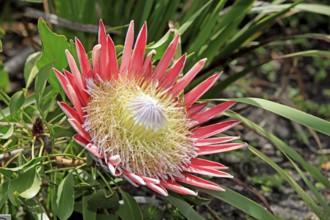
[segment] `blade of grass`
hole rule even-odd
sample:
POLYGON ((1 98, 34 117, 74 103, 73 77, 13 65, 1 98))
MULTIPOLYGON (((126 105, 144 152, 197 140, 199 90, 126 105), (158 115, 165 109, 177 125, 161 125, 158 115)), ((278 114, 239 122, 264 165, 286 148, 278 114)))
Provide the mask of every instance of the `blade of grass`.
MULTIPOLYGON (((321 4, 313 4, 303 3, 298 5, 293 9, 297 9, 303 11, 310 12, 323 15, 330 16, 330 6, 321 4)), ((277 5, 271 5, 255 7, 251 10, 252 13, 255 12, 270 13, 278 11, 289 6, 289 4, 281 4, 277 5)))
POLYGON ((305 202, 313 211, 318 216, 323 220, 325 216, 323 212, 320 208, 315 202, 295 180, 288 173, 275 163, 273 161, 260 151, 249 145, 248 148, 251 152, 257 156, 269 165, 279 173, 283 179, 285 179, 301 197, 305 202))
POLYGON ((212 1, 213 0, 209 1, 201 8, 190 17, 187 21, 183 23, 177 31, 177 33, 183 34, 191 25, 194 21, 209 5, 212 1))
POLYGON ((223 47, 224 44, 230 40, 237 29, 238 25, 241 23, 245 16, 251 9, 254 2, 254 0, 238 0, 240 1, 235 1, 234 5, 221 17, 219 22, 214 29, 218 31, 211 36, 211 42, 209 42, 208 47, 203 53, 199 52, 197 53, 201 54, 201 57, 207 57, 211 60, 213 60, 215 56, 219 51, 219 49, 223 47))
POLYGON ((319 4, 310 4, 304 3, 306 4, 301 4, 296 6, 295 8, 299 9, 304 11, 311 12, 328 16, 330 16, 330 7, 329 5, 319 4))
POLYGON ((265 130, 260 126, 256 124, 244 117, 239 114, 232 111, 227 111, 224 115, 231 117, 231 118, 239 120, 247 126, 270 141, 276 147, 285 155, 287 155, 292 159, 298 163, 318 181, 322 183, 327 189, 330 189, 330 182, 327 178, 323 176, 319 170, 319 169, 305 161, 305 159, 293 149, 286 144, 281 140, 271 133, 265 130))
POLYGON ((330 216, 330 207, 321 195, 313 184, 306 176, 303 172, 293 160, 287 156, 287 157, 293 165, 296 170, 300 176, 304 181, 305 183, 314 195, 318 202, 320 203, 327 215, 328 216, 330 216))
POLYGON ((236 50, 247 41, 251 41, 252 39, 251 37, 264 28, 269 24, 275 20, 277 18, 283 15, 289 11, 298 4, 301 2, 299 0, 291 5, 284 9, 278 12, 268 16, 259 21, 254 25, 243 31, 238 32, 238 33, 226 46, 216 57, 215 60, 217 60, 221 59, 236 50))
POLYGON ((264 220, 264 219, 271 220, 275 220, 276 218, 268 211, 263 207, 257 203, 246 197, 228 188, 222 186, 226 191, 222 192, 216 191, 200 188, 198 188, 199 190, 215 197, 237 208, 241 210, 247 214, 257 219, 264 220))
POLYGON ((284 55, 277 58, 278 59, 288 58, 300 56, 306 56, 319 57, 330 58, 330 51, 316 50, 309 50, 305 51, 301 51, 284 55))
POLYGON ((283 105, 278 103, 263 99, 257 98, 235 98, 230 100, 234 101, 244 103, 258 107, 272 112, 288 119, 296 122, 303 125, 320 132, 329 136, 330 136, 330 122, 312 115, 296 109, 283 105))

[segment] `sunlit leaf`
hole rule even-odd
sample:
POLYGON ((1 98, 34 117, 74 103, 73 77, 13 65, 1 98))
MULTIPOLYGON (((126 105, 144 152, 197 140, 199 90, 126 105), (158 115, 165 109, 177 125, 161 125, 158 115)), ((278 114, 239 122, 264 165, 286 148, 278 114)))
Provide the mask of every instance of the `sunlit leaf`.
POLYGON ((7 132, 3 134, 1 132, 0 135, 0 139, 9 139, 13 134, 14 130, 14 126, 12 124, 7 131, 7 132))
MULTIPOLYGON (((60 35, 56 34, 49 29, 44 20, 41 17, 38 22, 38 27, 43 47, 41 55, 37 62, 37 68, 40 69, 46 65, 52 62, 52 66, 60 70, 67 67, 68 64, 66 59, 65 52, 66 49, 70 50, 70 45, 67 41, 66 37, 64 35, 60 35)), ((59 92, 63 91, 57 79, 55 73, 51 72, 48 79, 49 83, 59 92)))
POLYGON ((330 16, 330 7, 329 5, 321 4, 311 4, 304 3, 297 5, 295 8, 305 11, 311 12, 328 16, 330 16))
POLYGON ((37 69, 36 63, 39 58, 41 54, 41 52, 37 52, 32 54, 28 57, 24 67, 24 77, 26 85, 26 88, 29 88, 32 82, 36 76, 38 72, 38 67, 37 69))
POLYGON ((10 182, 9 189, 10 193, 13 194, 16 192, 22 197, 27 199, 32 198, 38 193, 41 187, 41 180, 40 176, 36 167, 33 167, 20 175, 15 179, 10 182))

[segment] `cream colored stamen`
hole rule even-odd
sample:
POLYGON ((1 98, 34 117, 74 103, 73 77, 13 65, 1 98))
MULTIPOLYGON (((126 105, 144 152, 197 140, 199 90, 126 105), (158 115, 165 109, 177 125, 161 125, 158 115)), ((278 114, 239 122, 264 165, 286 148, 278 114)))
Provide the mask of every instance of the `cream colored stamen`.
POLYGON ((160 129, 163 129, 168 121, 163 108, 159 102, 153 98, 148 95, 144 94, 142 94, 137 96, 133 96, 132 99, 127 102, 127 106, 128 108, 131 112, 134 120, 137 125, 143 126, 147 129, 151 129, 156 132, 160 129))
POLYGON ((182 177, 182 172, 185 166, 189 164, 191 159, 197 155, 193 142, 189 137, 191 124, 186 114, 185 110, 182 106, 180 100, 174 99, 162 91, 157 91, 157 85, 139 83, 133 80, 129 80, 119 79, 118 81, 104 82, 98 82, 88 81, 87 86, 90 99, 84 110, 86 113, 84 127, 91 137, 93 144, 99 148, 99 153, 103 154, 106 158, 116 155, 121 159, 117 166, 123 168, 136 174, 158 179, 172 179, 176 177, 182 177))

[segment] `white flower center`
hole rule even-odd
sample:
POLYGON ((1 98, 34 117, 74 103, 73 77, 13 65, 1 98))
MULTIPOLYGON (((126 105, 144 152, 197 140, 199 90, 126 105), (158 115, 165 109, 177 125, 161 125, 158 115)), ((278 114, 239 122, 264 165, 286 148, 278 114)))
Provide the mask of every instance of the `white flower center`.
POLYGON ((145 94, 141 94, 141 95, 133 97, 132 99, 127 102, 127 106, 130 110, 132 114, 134 120, 137 125, 143 126, 147 129, 151 129, 156 132, 157 131, 165 127, 168 120, 164 112, 163 107, 157 100, 145 94))

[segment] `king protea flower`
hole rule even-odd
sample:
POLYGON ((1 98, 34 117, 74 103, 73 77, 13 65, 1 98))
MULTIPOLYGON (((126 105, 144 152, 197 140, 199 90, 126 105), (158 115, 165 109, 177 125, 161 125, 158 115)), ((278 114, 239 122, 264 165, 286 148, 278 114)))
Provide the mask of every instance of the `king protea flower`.
POLYGON ((147 26, 145 22, 139 33, 133 50, 134 32, 134 22, 130 22, 121 59, 117 60, 116 49, 111 37, 107 35, 102 21, 100 21, 98 43, 92 50, 92 66, 89 61, 84 48, 79 40, 75 39, 80 69, 71 54, 66 50, 66 54, 71 72, 64 70, 64 75, 54 68, 56 75, 73 106, 59 101, 59 105, 68 117, 71 124, 78 134, 73 137, 75 141, 86 149, 90 154, 96 160, 114 176, 122 176, 135 186, 145 185, 156 192, 168 196, 167 189, 183 194, 198 195, 194 191, 179 184, 182 183, 213 190, 224 190, 214 183, 196 176, 198 174, 219 177, 233 177, 229 174, 222 171, 228 168, 219 163, 199 158, 199 156, 223 152, 240 148, 245 145, 238 143, 227 143, 238 138, 230 136, 212 137, 229 129, 239 123, 236 119, 214 124, 202 125, 210 119, 220 114, 235 103, 228 101, 206 110, 207 102, 195 103, 219 78, 220 73, 213 75, 187 93, 183 94, 185 88, 204 66, 206 59, 202 59, 193 66, 182 78, 178 79, 186 60, 186 53, 170 66, 180 39, 178 34, 168 47, 157 66, 153 68, 152 57, 155 51, 151 51, 145 56, 147 37, 147 26))

